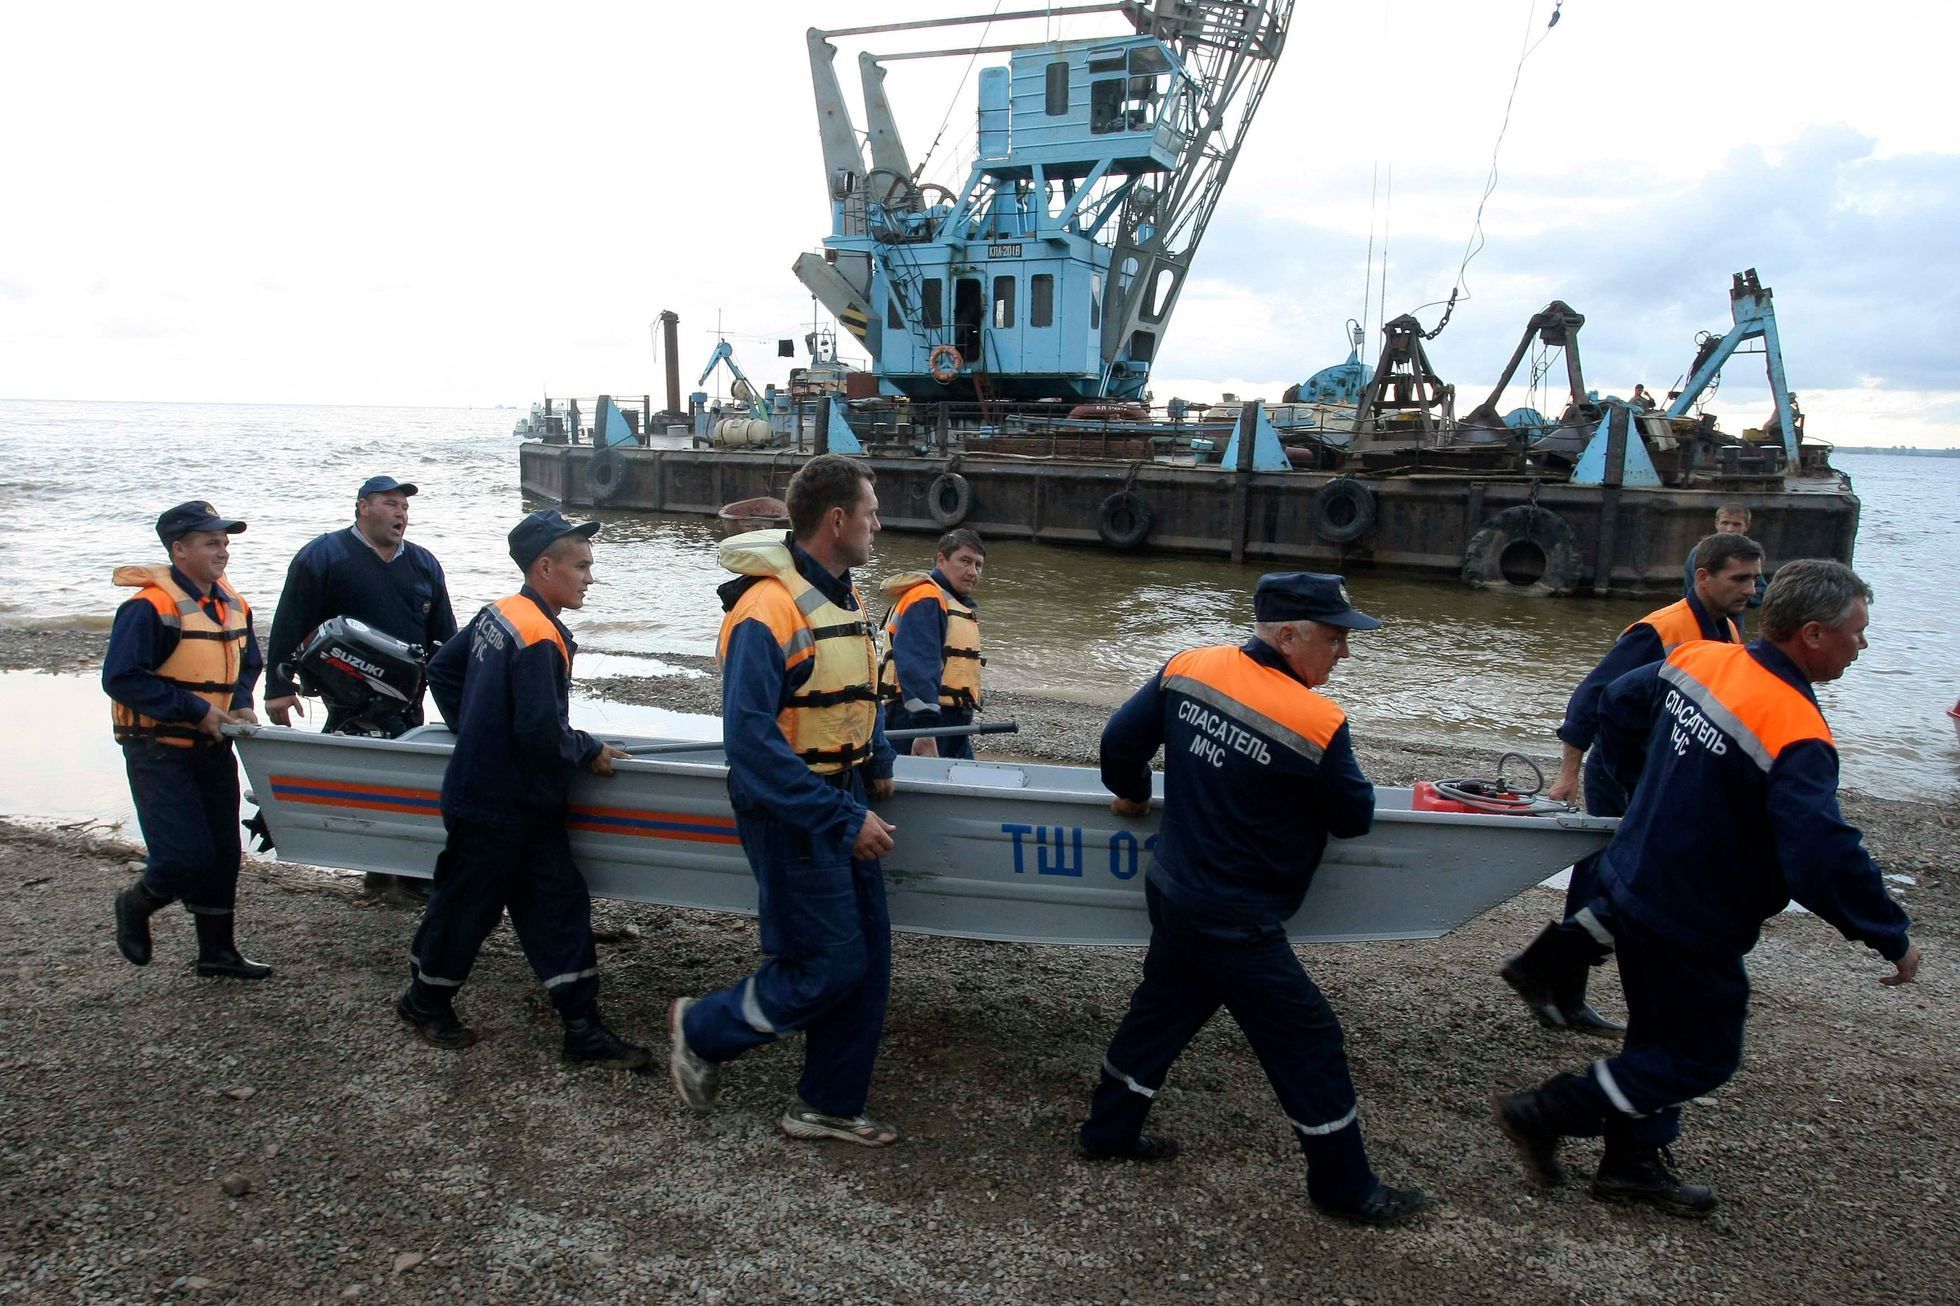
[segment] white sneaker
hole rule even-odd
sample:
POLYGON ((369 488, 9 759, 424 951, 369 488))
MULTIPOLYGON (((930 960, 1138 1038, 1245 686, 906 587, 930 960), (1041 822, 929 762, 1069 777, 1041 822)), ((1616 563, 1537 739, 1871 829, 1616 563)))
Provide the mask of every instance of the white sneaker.
POLYGON ((868 1147, 890 1146, 899 1140, 897 1127, 862 1114, 851 1117, 833 1116, 819 1112, 798 1098, 794 1100, 779 1121, 779 1127, 786 1136, 801 1140, 837 1139, 868 1147))
POLYGON ((684 1031, 684 1016, 696 999, 681 997, 671 1002, 668 1017, 668 1028, 671 1044, 669 1064, 671 1078, 677 1094, 685 1105, 696 1112, 707 1112, 713 1108, 720 1091, 719 1066, 701 1057, 688 1047, 684 1031))

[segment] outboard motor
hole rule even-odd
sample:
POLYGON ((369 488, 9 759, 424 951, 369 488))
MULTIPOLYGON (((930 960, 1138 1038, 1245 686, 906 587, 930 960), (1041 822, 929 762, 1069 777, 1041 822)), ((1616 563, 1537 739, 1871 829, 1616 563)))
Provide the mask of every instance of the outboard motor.
POLYGON ((320 698, 328 711, 327 731, 334 733, 395 738, 411 728, 424 691, 426 654, 423 646, 405 643, 352 617, 338 616, 325 621, 304 641, 288 669, 303 695, 320 698))

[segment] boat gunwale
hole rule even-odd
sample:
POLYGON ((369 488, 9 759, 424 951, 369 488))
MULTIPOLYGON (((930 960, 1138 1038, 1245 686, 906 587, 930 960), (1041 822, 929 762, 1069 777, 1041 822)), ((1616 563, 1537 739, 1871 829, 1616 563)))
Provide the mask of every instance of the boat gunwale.
MULTIPOLYGON (((1405 805, 1382 805, 1378 802, 1374 813, 1376 822, 1434 824, 1475 828, 1515 828, 1519 820, 1542 821, 1572 831, 1612 831, 1618 820, 1576 811, 1520 814, 1425 811, 1405 805)), ((972 785, 934 776, 905 776, 901 792, 956 798, 998 798, 1010 795, 1016 800, 1046 804, 1091 805, 1107 809, 1106 790, 1076 789, 972 785)), ((454 743, 405 737, 397 739, 323 734, 294 728, 261 725, 228 732, 242 746, 263 740, 282 745, 289 741, 304 747, 359 748, 382 747, 422 755, 449 755, 454 743)), ((698 779, 724 778, 729 768, 725 762, 685 761, 663 758, 629 758, 612 763, 617 774, 654 776, 669 774, 698 779)), ((1029 772, 1054 771, 1092 775, 1096 768, 1060 763, 950 759, 955 764, 999 766, 1029 772)), ((705 752, 721 748, 718 742, 617 735, 604 741, 615 744, 703 742, 705 752)), ((1152 810, 1162 810, 1162 772, 1151 773, 1158 790, 1151 798, 1152 810)), ((1413 792, 1404 786, 1376 786, 1376 792, 1403 797, 1413 792)))

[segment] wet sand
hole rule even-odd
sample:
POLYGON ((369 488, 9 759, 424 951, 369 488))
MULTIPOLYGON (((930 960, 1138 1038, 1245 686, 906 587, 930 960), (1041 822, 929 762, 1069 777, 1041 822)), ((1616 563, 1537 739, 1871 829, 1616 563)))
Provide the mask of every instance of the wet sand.
MULTIPOLYGON (((1608 1045, 1540 1029, 1495 978, 1496 966, 1559 905, 1556 893, 1535 889, 1440 941, 1311 947, 1301 954, 1343 1018, 1376 1168, 1444 1199, 1436 1215, 1406 1231, 1355 1230, 1317 1217, 1305 1203, 1299 1156, 1256 1062, 1228 1020, 1215 1020, 1175 1069, 1152 1120, 1188 1150, 1162 1167, 1092 1165, 1075 1159, 1070 1140, 1142 954, 899 937, 892 1009, 872 1103, 908 1134, 890 1153, 785 1142, 772 1128, 798 1068, 793 1040, 730 1066, 723 1106, 703 1121, 680 1111, 664 1078, 566 1069, 557 1062, 556 1023, 507 931, 494 936, 460 1004, 486 1041, 460 1056, 415 1044, 390 1013, 416 912, 361 898, 354 878, 274 863, 249 862, 241 889, 241 938, 280 973, 259 986, 191 978, 188 918, 160 915, 156 962, 139 971, 116 956, 107 907, 134 850, 90 834, 0 823, 0 1204, 0 1299, 122 1300, 739 1299, 1410 1302, 1490 1298, 1513 1302, 1739 1300, 1939 1302, 1959 1301, 1960 1039, 1955 1037, 1953 817, 1938 806, 1850 796, 1846 803, 1914 914, 1927 963, 1917 986, 1881 989, 1882 962, 1807 914, 1777 917, 1750 961, 1756 992, 1746 1067, 1714 1100, 1691 1107, 1678 1157, 1687 1175, 1716 1184, 1726 1205, 1705 1224, 1597 1206, 1578 1183, 1547 1192, 1529 1186, 1488 1121, 1485 1093, 1579 1066, 1608 1045)), ((753 923, 734 917, 607 902, 596 905, 608 1018, 663 1053, 666 1001, 734 980, 757 961, 753 923)), ((990 753, 1086 761, 1104 712, 1044 698, 1001 698, 990 713, 1017 717, 1024 734, 988 739, 990 753)), ((1488 771, 1490 758, 1362 735, 1356 743, 1378 782, 1488 771)), ((673 677, 582 686, 606 697, 711 712, 713 681, 673 677)), ((0 637, 0 666, 46 667, 87 650, 0 637)), ((1610 972, 1595 987, 1601 1007, 1622 1011, 1610 972)))

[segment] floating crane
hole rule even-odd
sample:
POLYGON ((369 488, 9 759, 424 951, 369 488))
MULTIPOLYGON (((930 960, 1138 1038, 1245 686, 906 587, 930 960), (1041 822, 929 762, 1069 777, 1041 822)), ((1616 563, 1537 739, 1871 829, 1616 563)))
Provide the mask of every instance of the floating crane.
POLYGON ((950 398, 1125 400, 1141 397, 1185 279, 1285 42, 1293 0, 1133 0, 843 28, 806 34, 833 226, 821 255, 806 252, 793 265, 798 278, 868 350, 883 393, 929 400, 950 398), (957 191, 922 181, 902 142, 885 88, 885 61, 1007 53, 1008 62, 979 69, 977 158, 957 191), (835 71, 836 38, 1091 15, 1121 18, 1109 36, 858 56, 870 149, 868 165, 835 71))
POLYGON ((769 406, 735 361, 732 347, 726 339, 719 339, 703 372, 697 382, 697 386, 704 385, 719 365, 725 365, 731 375, 730 394, 733 399, 745 406, 753 417, 767 421, 770 416, 769 406))

